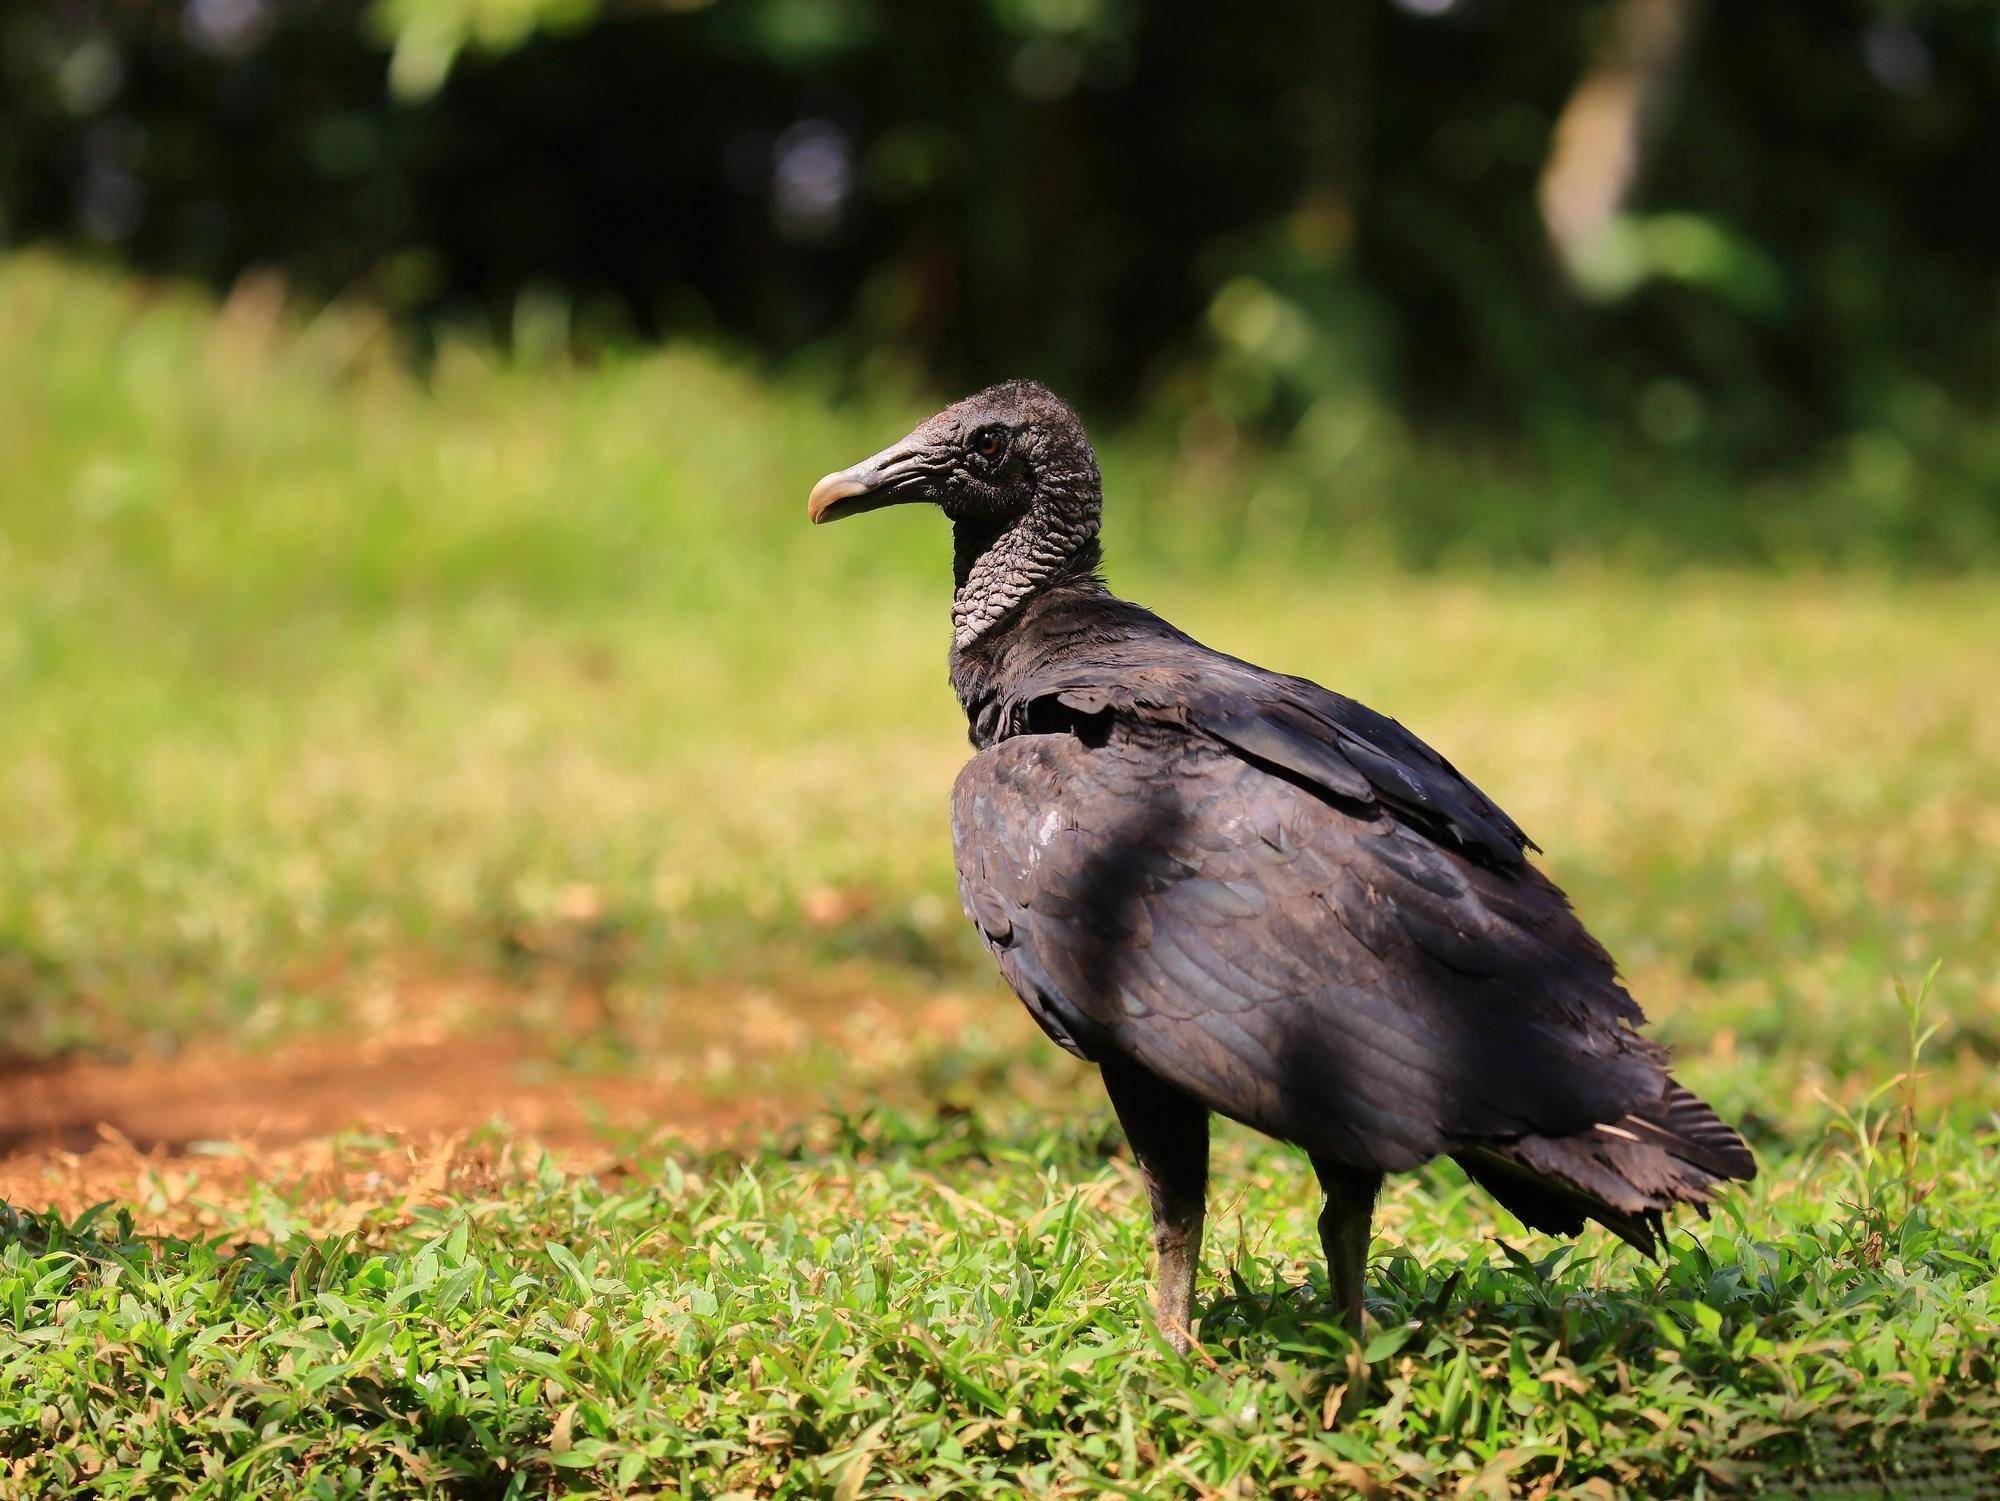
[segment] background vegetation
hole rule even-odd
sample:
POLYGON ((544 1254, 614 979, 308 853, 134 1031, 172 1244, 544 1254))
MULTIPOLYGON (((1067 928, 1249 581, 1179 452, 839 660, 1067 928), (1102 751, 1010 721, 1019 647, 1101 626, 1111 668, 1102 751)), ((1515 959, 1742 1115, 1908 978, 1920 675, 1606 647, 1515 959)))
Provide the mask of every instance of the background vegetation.
POLYGON ((694 331, 857 391, 890 382, 950 391, 1033 373, 1107 417, 1145 415, 1153 440, 1231 472, 1246 445, 1279 451, 1259 480, 1211 487, 1216 503, 1263 505, 1331 530, 1363 525, 1409 561, 1615 553, 1672 559, 1965 564, 1999 554, 1999 221, 1981 188, 2000 149, 2000 24, 1987 0, 1864 0, 1729 7, 1688 0, 1409 0, 1263 6, 1253 28, 1225 9, 1098 0, 676 0, 77 0, 0 17, 0 237, 60 243, 223 287, 260 266, 317 295, 351 294, 391 313, 420 352, 450 329, 475 329, 531 355, 694 331))
POLYGON ((2000 711, 1990 662, 2000 630, 2000 227, 1981 192, 2000 143, 2000 18, 1974 0, 1759 6, 1455 0, 1229 11, 1084 1, 80 0, 0 9, 0 1420, 0 1495, 737 1495, 1986 1496, 1999 1482, 2000 711), (914 510, 816 532, 800 516, 806 487, 974 383, 1028 372, 1081 398, 1105 460, 1111 581, 1209 641, 1366 698, 1443 747, 1533 833, 1698 1087, 1753 1141, 1761 1176, 1649 1264, 1595 1231, 1571 1246, 1525 1232, 1446 1167, 1398 1180, 1380 1218, 1362 1348, 1327 1322, 1308 1171, 1290 1150, 1223 1128, 1194 1358, 1150 1332, 1143 1195, 1093 1078, 1037 1035, 957 915, 942 810, 965 747, 945 680, 945 537, 914 510))

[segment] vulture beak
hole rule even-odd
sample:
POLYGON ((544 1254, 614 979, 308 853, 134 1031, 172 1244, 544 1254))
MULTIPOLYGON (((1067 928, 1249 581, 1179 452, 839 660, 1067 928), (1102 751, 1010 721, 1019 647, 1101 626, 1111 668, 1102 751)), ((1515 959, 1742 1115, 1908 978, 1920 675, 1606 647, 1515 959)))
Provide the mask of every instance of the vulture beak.
POLYGON ((808 517, 815 524, 836 520, 887 506, 927 498, 917 486, 928 474, 923 451, 906 440, 846 469, 828 474, 815 484, 808 499, 808 517))

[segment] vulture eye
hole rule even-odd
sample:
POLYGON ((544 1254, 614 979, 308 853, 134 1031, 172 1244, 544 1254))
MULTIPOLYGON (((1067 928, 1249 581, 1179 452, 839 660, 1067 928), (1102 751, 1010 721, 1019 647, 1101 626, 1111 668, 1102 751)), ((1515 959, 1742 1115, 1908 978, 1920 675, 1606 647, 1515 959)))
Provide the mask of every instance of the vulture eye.
POLYGON ((1005 450, 1007 438, 1006 430, 999 426, 988 426, 979 430, 973 437, 972 446, 974 450, 980 457, 991 460, 996 458, 1005 450))

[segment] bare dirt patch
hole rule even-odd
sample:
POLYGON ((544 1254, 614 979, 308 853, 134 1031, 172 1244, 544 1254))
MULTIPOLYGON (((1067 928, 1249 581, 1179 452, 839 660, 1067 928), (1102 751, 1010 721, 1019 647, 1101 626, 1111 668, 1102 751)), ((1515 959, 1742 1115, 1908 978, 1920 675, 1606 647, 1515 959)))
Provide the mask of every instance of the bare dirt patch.
POLYGON ((600 1168, 622 1155, 616 1144, 666 1132, 694 1142, 716 1142, 784 1119, 770 1099, 717 1100, 658 1077, 533 1077, 540 1059, 517 1038, 380 1047, 317 1040, 262 1057, 207 1049, 172 1059, 115 1064, 77 1060, 12 1074, 0 1091, 0 1202, 74 1215, 95 1202, 126 1203, 149 1228, 197 1231, 259 1186, 294 1204, 314 1223, 346 1228, 381 1206, 464 1192, 532 1167, 544 1150, 571 1167, 600 1168))
POLYGON ((507 998, 490 996, 468 1009, 456 990, 448 1007, 417 990, 401 998, 401 1024, 363 1037, 315 1036, 264 1054, 202 1046, 170 1058, 21 1060, 0 1067, 0 1203, 72 1215, 103 1202, 127 1208, 151 1231, 198 1235, 261 1193, 291 1222, 341 1230, 446 1196, 462 1196, 532 1169, 544 1153, 576 1170, 610 1170, 665 1138, 699 1147, 725 1144, 783 1124, 824 1103, 816 1094, 786 1087, 784 1065, 817 1045, 853 1049, 854 1085, 865 1089, 897 1061, 855 1046, 855 1035, 940 1040, 962 1027, 967 1003, 942 997, 889 1021, 883 1003, 853 996, 836 1006, 814 997, 790 1005, 759 995, 704 998, 713 1025, 677 1034, 671 1045, 636 1049, 617 1074, 578 1071, 553 1057, 546 1037, 506 1024, 507 998))

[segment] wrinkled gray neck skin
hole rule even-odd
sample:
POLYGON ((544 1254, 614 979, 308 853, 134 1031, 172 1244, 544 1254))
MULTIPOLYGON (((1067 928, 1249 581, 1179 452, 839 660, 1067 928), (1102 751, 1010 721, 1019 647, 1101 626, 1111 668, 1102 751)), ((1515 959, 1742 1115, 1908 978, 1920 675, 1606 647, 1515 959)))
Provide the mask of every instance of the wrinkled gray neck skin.
POLYGON ((954 600, 950 676, 966 716, 972 744, 982 748, 1007 733, 1008 686, 1027 659, 1036 657, 1045 642, 1033 621, 1067 598, 1099 600, 1109 595, 1098 573, 1102 506, 1101 481, 1094 457, 1078 432, 1074 443, 1044 445, 1034 455, 1038 485, 1026 511, 1006 521, 964 516, 954 519, 954 600))
POLYGON ((1046 505, 1038 503, 1008 525, 998 527, 962 520, 954 528, 953 651, 963 651, 998 625, 1034 593, 1058 579, 1096 568, 1099 518, 1095 505, 1046 505))
POLYGON ((1038 509, 1000 529, 959 522, 955 531, 954 637, 950 655, 950 679, 967 717, 969 738, 980 749, 1010 733, 1008 714, 1016 680, 1064 641, 1044 639, 1045 616, 1063 600, 1103 599, 1109 594, 1097 572, 1101 552, 1097 536, 1097 512, 1094 505, 1060 523, 1038 509))

